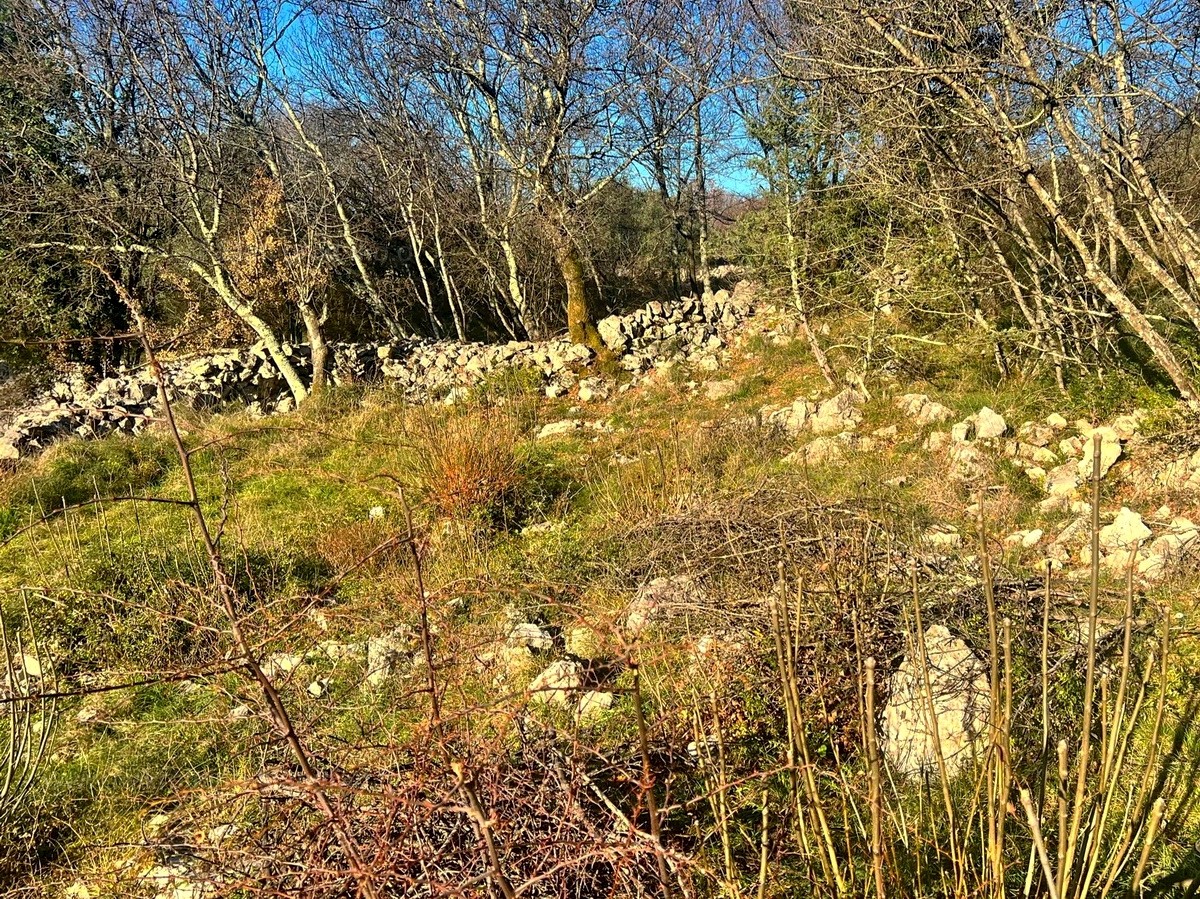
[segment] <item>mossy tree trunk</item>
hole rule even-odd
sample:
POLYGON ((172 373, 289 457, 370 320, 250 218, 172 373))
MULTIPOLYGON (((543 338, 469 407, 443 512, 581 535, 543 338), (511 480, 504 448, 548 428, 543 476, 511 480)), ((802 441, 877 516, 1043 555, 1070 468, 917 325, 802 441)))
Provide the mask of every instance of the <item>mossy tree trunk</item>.
POLYGON ((566 292, 566 319, 569 339, 574 343, 585 345, 602 355, 608 353, 597 328, 593 304, 588 294, 584 260, 581 251, 567 228, 564 218, 560 216, 548 228, 548 236, 553 246, 554 254, 566 292))

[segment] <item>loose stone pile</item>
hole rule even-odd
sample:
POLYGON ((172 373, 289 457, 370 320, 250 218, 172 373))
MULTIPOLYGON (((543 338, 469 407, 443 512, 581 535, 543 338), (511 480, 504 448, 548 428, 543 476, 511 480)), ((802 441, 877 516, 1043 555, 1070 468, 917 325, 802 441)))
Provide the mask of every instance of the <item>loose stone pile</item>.
MULTIPOLYGON (((409 402, 452 401, 465 391, 506 370, 532 372, 551 398, 576 390, 582 403, 606 399, 612 386, 598 377, 579 380, 579 370, 595 358, 594 351, 561 338, 541 342, 513 341, 501 344, 466 343, 415 338, 383 344, 339 344, 332 346, 331 380, 336 384, 377 382, 402 392, 409 402)), ((627 315, 612 315, 597 325, 605 345, 635 379, 685 361, 707 371, 719 368, 731 333, 754 312, 754 288, 743 281, 731 291, 721 290, 708 299, 684 298, 674 303, 653 302, 627 315)), ((36 455, 53 442, 71 436, 93 438, 116 432, 137 434, 155 418, 159 406, 157 385, 151 371, 139 368, 90 384, 81 378, 56 384, 48 394, 0 425, 0 462, 36 455)), ((173 401, 204 409, 239 407, 253 415, 292 411, 293 401, 284 380, 261 343, 253 346, 163 365, 168 388, 173 401)), ((285 346, 284 351, 303 376, 311 370, 307 346, 285 346)))

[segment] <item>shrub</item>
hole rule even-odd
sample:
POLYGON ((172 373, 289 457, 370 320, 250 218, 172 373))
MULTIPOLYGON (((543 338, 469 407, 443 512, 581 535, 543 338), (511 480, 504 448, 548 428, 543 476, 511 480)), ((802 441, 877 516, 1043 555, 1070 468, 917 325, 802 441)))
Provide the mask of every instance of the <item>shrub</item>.
POLYGON ((476 409, 466 411, 452 410, 447 414, 421 409, 411 410, 405 422, 405 431, 415 453, 417 487, 423 499, 438 516, 461 519, 474 518, 493 522, 510 517, 507 510, 521 479, 516 453, 517 430, 511 418, 497 409, 476 409))

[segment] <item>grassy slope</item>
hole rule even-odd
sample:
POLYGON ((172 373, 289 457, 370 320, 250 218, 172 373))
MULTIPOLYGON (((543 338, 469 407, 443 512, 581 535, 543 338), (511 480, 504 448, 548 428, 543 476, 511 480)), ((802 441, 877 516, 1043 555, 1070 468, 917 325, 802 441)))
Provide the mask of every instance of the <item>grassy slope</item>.
MULTIPOLYGON (((900 546, 934 523, 951 523, 970 535, 969 494, 945 477, 944 461, 920 449, 926 433, 897 418, 891 397, 904 392, 927 392, 965 416, 987 403, 1013 424, 1054 411, 1096 421, 1125 405, 1161 401, 1151 394, 1095 389, 1062 398, 1037 381, 990 385, 950 349, 921 365, 921 379, 873 377, 862 433, 894 423, 900 431, 893 445, 831 466, 803 471, 782 460, 795 444, 748 423, 761 408, 820 393, 823 383, 800 345, 749 336, 728 369, 716 374, 681 373, 577 414, 612 428, 536 442, 537 428, 567 415, 572 400, 544 400, 517 377, 493 385, 465 407, 407 410, 385 392, 335 391, 293 414, 256 422, 241 416, 188 417, 185 426, 210 515, 224 518, 225 550, 244 590, 247 622, 265 654, 307 652, 325 641, 353 642, 417 624, 413 569, 403 545, 370 554, 404 530, 403 496, 414 505, 441 654, 455 659, 447 712, 503 739, 521 696, 521 678, 495 682, 486 656, 511 614, 567 630, 584 624, 613 655, 621 652, 610 624, 642 577, 671 571, 673 555, 643 536, 652 523, 727 497, 780 491, 800 502, 874 509, 900 546), (447 522, 431 511, 429 458, 454 456, 473 432, 458 415, 512 435, 516 472, 485 514, 447 522), (684 380, 735 378, 740 387, 730 399, 713 403, 684 380), (908 477, 903 487, 886 486, 898 474, 908 477)), ((263 719, 231 717, 231 708, 260 703, 248 681, 222 663, 230 644, 206 589, 205 570, 184 511, 171 505, 107 499, 19 535, 0 550, 0 583, 9 616, 21 620, 23 592, 40 635, 61 658, 63 677, 75 686, 166 680, 61 702, 55 747, 36 797, 39 824, 31 839, 52 864, 42 879, 60 883, 67 866, 119 880, 148 862, 123 844, 140 842, 168 814, 174 827, 202 833, 214 823, 254 814, 239 785, 265 762, 280 763, 279 748, 263 744, 263 719)), ((308 663, 283 688, 318 755, 345 770, 387 763, 427 718, 419 672, 374 691, 360 689, 363 662, 308 663), (329 678, 328 693, 315 699, 305 689, 317 677, 329 678)), ((183 478, 163 436, 59 447, 5 483, 10 536, 36 505, 83 502, 96 491, 180 498, 183 478)), ((676 696, 686 694, 688 631, 712 626, 700 616, 651 660, 647 679, 662 732, 686 736, 689 725, 676 696)), ((988 508, 995 535, 1035 524, 1054 528, 1036 513, 1037 492, 1002 460, 995 460, 988 508)), ((1184 578, 1157 588, 1153 597, 1192 615, 1197 580, 1184 578)), ((620 745, 631 733, 627 704, 619 704, 604 717, 599 741, 620 745)), ((1006 577, 1037 577, 1037 552, 1006 558, 1006 577)), ((750 701, 729 725, 751 743, 761 724, 750 701)), ((1129 499, 1111 486, 1107 508, 1129 499)))

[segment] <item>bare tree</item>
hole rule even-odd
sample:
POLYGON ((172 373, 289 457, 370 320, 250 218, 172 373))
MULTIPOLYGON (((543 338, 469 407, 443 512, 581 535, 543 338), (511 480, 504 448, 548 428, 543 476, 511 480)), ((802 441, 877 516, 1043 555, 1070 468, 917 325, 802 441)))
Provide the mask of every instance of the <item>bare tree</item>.
MULTIPOLYGON (((1190 404, 1200 405, 1192 371, 1173 345, 1171 333, 1179 328, 1194 334, 1200 325, 1194 290, 1196 234, 1194 221, 1152 172, 1152 147, 1143 140, 1147 121, 1188 115, 1195 97, 1196 59, 1181 7, 1167 0, 1149 5, 1078 0, 1064 4, 931 4, 924 1, 882 5, 794 4, 789 57, 807 79, 857 97, 885 97, 893 120, 861 138, 864 149, 914 140, 929 173, 917 186, 958 184, 960 221, 978 219, 981 208, 991 220, 982 233, 1004 251, 998 236, 1010 223, 1028 257, 1044 259, 1036 278, 1009 264, 1008 271, 1024 296, 1046 301, 1058 291, 1072 294, 1076 308, 1094 308, 1094 299, 1116 315, 1190 404), (1050 273, 1068 279, 1052 292, 1038 280, 1050 273)), ((1022 311, 1044 348, 1053 351, 1067 306, 1053 311, 1028 306, 1022 311)))

